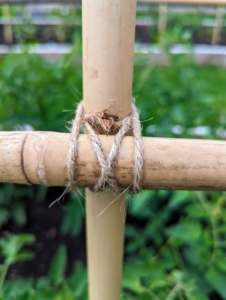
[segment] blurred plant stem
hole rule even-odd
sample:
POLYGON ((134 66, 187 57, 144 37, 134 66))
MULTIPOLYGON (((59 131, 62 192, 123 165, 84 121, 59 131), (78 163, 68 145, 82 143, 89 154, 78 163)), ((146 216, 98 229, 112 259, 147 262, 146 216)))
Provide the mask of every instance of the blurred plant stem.
POLYGON ((10 265, 6 262, 5 261, 3 265, 1 265, 0 281, 0 291, 2 288, 3 284, 5 280, 6 275, 8 271, 9 266, 10 265))
POLYGON ((10 9, 9 5, 6 4, 2 6, 2 13, 4 18, 6 18, 7 24, 4 25, 3 28, 4 39, 7 44, 12 44, 13 42, 13 33, 12 26, 10 20, 10 9))
POLYGON ((223 20, 225 8, 220 6, 216 8, 218 9, 217 10, 216 15, 215 25, 213 29, 213 33, 211 43, 213 45, 219 44, 221 37, 221 33, 223 22, 223 20))

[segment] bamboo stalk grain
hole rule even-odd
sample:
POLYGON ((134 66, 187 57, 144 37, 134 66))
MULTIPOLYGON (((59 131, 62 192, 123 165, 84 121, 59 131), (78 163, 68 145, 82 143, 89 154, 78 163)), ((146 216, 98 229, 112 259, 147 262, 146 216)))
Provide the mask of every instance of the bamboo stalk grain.
MULTIPOLYGON (((103 0, 86 0, 82 2, 83 21, 83 93, 84 105, 86 112, 90 114, 107 110, 111 114, 117 115, 121 119, 125 118, 130 112, 132 97, 132 86, 133 70, 136 6, 136 0, 113 0, 109 1, 103 0)), ((109 191, 94 193, 87 189, 86 192, 86 222, 88 257, 89 300, 119 300, 121 291, 121 278, 124 242, 125 212, 125 195, 121 195, 115 202, 115 194, 109 191), (109 204, 110 207, 105 213, 98 217, 109 204)), ((94 176, 98 178, 99 172, 94 176)), ((89 155, 90 151, 85 153, 89 155)))
MULTIPOLYGON (((226 142, 214 140, 177 139, 169 138, 147 138, 143 138, 144 148, 143 189, 200 190, 226 190, 226 142)), ((67 170, 66 161, 69 144, 69 134, 65 133, 47 132, 0 132, 0 182, 16 183, 23 184, 43 184, 49 186, 66 186, 67 182, 67 170)), ((81 135, 79 139, 79 172, 77 177, 79 186, 84 187, 90 187, 95 183, 100 172, 100 168, 87 136, 81 135)), ((133 156, 133 137, 124 137, 116 166, 115 174, 118 182, 121 186, 126 187, 132 182, 133 156)), ((113 139, 111 136, 99 136, 99 137, 107 154, 110 149, 113 139)))

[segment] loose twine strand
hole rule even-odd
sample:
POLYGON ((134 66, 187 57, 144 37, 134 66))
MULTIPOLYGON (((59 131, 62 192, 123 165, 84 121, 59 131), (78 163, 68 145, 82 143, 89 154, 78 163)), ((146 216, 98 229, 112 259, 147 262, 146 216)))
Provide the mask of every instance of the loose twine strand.
POLYGON ((118 193, 122 190, 118 184, 114 174, 114 166, 118 156, 122 139, 129 130, 132 130, 134 138, 134 158, 133 181, 130 187, 130 192, 134 194, 139 192, 141 188, 143 165, 143 143, 141 133, 141 128, 138 111, 133 103, 132 105, 130 114, 121 121, 118 120, 117 116, 110 115, 105 112, 93 115, 88 115, 85 111, 83 101, 78 104, 78 105, 72 125, 69 150, 67 159, 68 175, 68 185, 71 190, 75 192, 78 190, 78 186, 76 178, 79 170, 78 163, 78 144, 80 127, 83 126, 90 140, 91 145, 99 163, 100 167, 100 175, 95 185, 89 189, 95 192, 106 190, 109 190, 115 193, 118 193), (114 133, 114 140, 109 155, 106 157, 97 134, 94 130, 96 127, 100 133, 110 134, 114 133))

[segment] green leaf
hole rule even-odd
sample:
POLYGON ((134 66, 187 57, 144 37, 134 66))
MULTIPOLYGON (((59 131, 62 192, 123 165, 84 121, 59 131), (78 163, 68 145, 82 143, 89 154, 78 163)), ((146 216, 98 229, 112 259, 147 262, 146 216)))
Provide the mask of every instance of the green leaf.
POLYGON ((77 261, 75 268, 72 273, 68 280, 68 283, 71 289, 79 299, 81 298, 82 300, 87 298, 88 291, 87 290, 88 282, 87 275, 87 271, 85 267, 82 263, 78 262, 77 261))
POLYGON ((175 225, 171 226, 166 229, 166 233, 167 233, 169 237, 173 237, 176 241, 184 243, 189 244, 192 242, 196 241, 200 238, 201 234, 201 226, 200 224, 196 222, 192 222, 184 221, 181 220, 181 222, 175 225))
POLYGON ((207 271, 206 276, 205 276, 210 285, 224 298, 222 299, 226 299, 226 272, 222 272, 222 271, 216 268, 211 268, 211 269, 207 271))
POLYGON ((5 223, 7 222, 10 217, 10 214, 8 210, 1 208, 0 221, 0 227, 5 223))
POLYGON ((33 253, 30 251, 25 251, 21 252, 15 255, 14 262, 12 263, 15 263, 21 261, 31 260, 34 259, 34 255, 35 257, 34 253, 33 253))
POLYGON ((65 272, 67 261, 67 254, 66 247, 63 245, 61 245, 58 249, 53 258, 50 265, 49 274, 51 280, 55 285, 59 286, 63 281, 65 277, 65 272))
POLYGON ((72 196, 70 201, 66 206, 67 209, 64 212, 60 230, 62 234, 66 235, 70 235, 74 237, 77 237, 81 231, 84 219, 84 212, 82 206, 82 204, 83 200, 81 195, 75 195, 77 196, 72 196))
POLYGON ((166 206, 172 211, 180 208, 187 203, 188 203, 191 197, 191 192, 189 191, 174 191, 171 197, 168 205, 166 206))
POLYGON ((11 208, 11 212, 12 216, 16 223, 18 223, 20 225, 24 225, 26 223, 27 219, 25 208, 25 205, 23 203, 19 202, 13 202, 11 208))
POLYGON ((0 241, 0 248, 2 256, 4 257, 7 264, 9 265, 21 260, 32 259, 33 257, 32 253, 27 251, 24 251, 20 253, 20 251, 23 246, 32 244, 35 240, 35 236, 28 234, 21 234, 19 235, 9 235, 5 238, 1 240, 0 241))
POLYGON ((17 234, 18 242, 19 243, 21 244, 21 247, 25 245, 30 245, 34 243, 35 241, 35 236, 31 234, 19 234, 18 236, 17 234))
POLYGON ((49 287, 51 284, 49 277, 43 277, 39 278, 36 282, 36 287, 37 289, 41 289, 49 287))
POLYGON ((14 297, 11 299, 16 299, 21 295, 26 292, 32 291, 33 289, 33 279, 27 278, 25 279, 16 279, 12 281, 8 281, 4 283, 3 287, 3 291, 9 296, 14 297))

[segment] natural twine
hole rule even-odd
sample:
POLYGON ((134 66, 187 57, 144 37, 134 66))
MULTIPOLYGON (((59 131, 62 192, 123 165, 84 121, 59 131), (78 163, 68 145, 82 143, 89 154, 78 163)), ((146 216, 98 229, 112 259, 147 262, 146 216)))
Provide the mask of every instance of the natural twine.
POLYGON ((141 188, 143 165, 143 145, 141 133, 141 129, 138 112, 134 104, 132 104, 130 114, 122 120, 119 121, 117 116, 108 114, 106 111, 101 112, 94 115, 90 115, 85 112, 83 101, 78 104, 76 112, 75 119, 73 120, 71 133, 69 150, 67 159, 69 188, 73 191, 77 191, 78 187, 76 179, 76 175, 78 174, 78 143, 80 127, 83 126, 90 140, 92 148, 96 155, 101 169, 100 171, 100 175, 96 183, 91 189, 94 192, 105 190, 109 190, 115 193, 119 193, 121 189, 118 184, 114 174, 114 165, 117 159, 122 139, 129 130, 132 130, 134 138, 134 158, 133 181, 129 188, 130 192, 134 194, 138 193, 141 188), (98 132, 106 135, 113 134, 114 136, 114 140, 109 155, 106 157, 97 134, 93 128, 97 128, 98 132))

